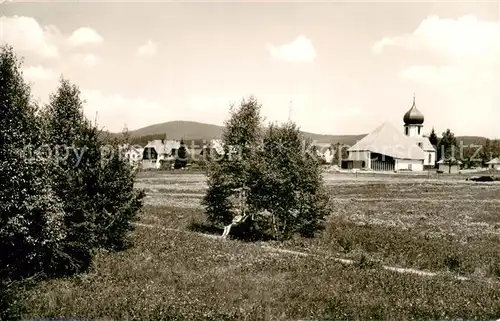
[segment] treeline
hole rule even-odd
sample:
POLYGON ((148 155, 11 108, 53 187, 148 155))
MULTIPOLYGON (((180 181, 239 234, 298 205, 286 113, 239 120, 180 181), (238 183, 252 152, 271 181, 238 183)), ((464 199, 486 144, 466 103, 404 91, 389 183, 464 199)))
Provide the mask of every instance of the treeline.
POLYGON ((486 167, 488 162, 493 159, 500 156, 500 140, 494 140, 486 139, 480 142, 466 144, 459 141, 452 131, 449 129, 442 133, 441 137, 438 137, 433 128, 432 130, 429 139, 432 145, 436 147, 437 152, 436 159, 438 161, 442 159, 446 162, 450 164, 454 163, 459 160, 462 162, 462 167, 466 168, 477 167, 477 166, 486 167))
POLYGON ((59 87, 50 97, 48 104, 42 108, 34 103, 28 86, 23 79, 19 60, 11 47, 3 46, 0 50, 0 254, 0 320, 14 320, 20 317, 21 310, 17 303, 18 292, 25 286, 42 279, 60 277, 86 271, 91 265, 95 253, 100 250, 115 251, 123 250, 131 244, 129 234, 142 206, 144 193, 133 188, 135 173, 118 149, 119 144, 124 143, 117 138, 102 138, 102 134, 96 125, 85 118, 79 88, 62 78, 59 87))

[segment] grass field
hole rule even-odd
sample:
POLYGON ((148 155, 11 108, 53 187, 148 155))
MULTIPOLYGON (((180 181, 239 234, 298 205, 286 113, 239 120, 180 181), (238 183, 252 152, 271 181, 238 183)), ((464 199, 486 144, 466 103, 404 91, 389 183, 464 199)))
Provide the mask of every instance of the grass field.
POLYGON ((253 243, 231 240, 221 240, 218 235, 193 229, 205 223, 201 201, 205 187, 203 174, 180 174, 148 172, 140 175, 136 186, 147 190, 146 205, 135 233, 136 246, 125 252, 112 254, 100 253, 91 273, 67 279, 47 281, 29 292, 23 300, 27 317, 71 316, 90 319, 125 320, 291 320, 306 319, 351 320, 394 320, 495 319, 500 317, 500 183, 475 183, 457 179, 427 179, 423 176, 369 175, 325 174, 325 181, 331 197, 331 214, 327 221, 326 229, 313 239, 296 238, 283 244, 272 242, 253 243))

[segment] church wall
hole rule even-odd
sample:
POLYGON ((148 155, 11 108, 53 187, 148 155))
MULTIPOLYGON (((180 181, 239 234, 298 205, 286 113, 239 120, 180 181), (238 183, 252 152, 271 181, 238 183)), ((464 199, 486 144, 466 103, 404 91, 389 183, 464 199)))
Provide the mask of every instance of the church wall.
POLYGON ((414 160, 400 159, 396 159, 395 170, 410 170, 410 166, 411 167, 411 171, 423 171, 423 160, 414 160))
POLYGON ((426 151, 425 154, 426 155, 424 161, 424 165, 426 166, 431 165, 435 165, 436 159, 436 153, 431 151, 430 152, 426 151))

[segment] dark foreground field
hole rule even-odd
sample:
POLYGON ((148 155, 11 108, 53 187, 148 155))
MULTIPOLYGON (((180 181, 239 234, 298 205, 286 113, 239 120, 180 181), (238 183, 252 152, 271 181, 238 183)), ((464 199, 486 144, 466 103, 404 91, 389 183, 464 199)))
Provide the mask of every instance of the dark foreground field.
POLYGON ((232 240, 221 240, 218 236, 194 227, 203 225, 204 217, 200 202, 205 186, 202 174, 180 175, 151 173, 138 179, 137 187, 146 189, 148 195, 143 215, 135 233, 136 246, 126 252, 115 254, 100 253, 92 272, 73 278, 46 282, 29 292, 24 299, 27 317, 71 316, 89 319, 126 320, 288 320, 311 319, 348 320, 392 320, 497 319, 500 315, 500 183, 475 183, 456 180, 429 180, 422 178, 405 179, 398 177, 354 177, 343 175, 326 175, 326 182, 332 198, 331 203, 332 213, 323 232, 313 239, 295 239, 284 244, 269 242, 250 243, 232 240))

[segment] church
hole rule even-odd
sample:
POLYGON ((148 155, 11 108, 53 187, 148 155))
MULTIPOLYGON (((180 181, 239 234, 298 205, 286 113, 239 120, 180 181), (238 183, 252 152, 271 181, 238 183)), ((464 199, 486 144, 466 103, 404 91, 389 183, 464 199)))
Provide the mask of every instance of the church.
POLYGON ((416 108, 415 97, 413 97, 413 103, 411 107, 403 116, 403 133, 389 122, 383 123, 373 131, 348 149, 348 168, 362 168, 377 171, 423 171, 424 169, 433 168, 436 160, 436 151, 434 146, 430 143, 429 138, 423 135, 423 131, 424 115, 416 108))

